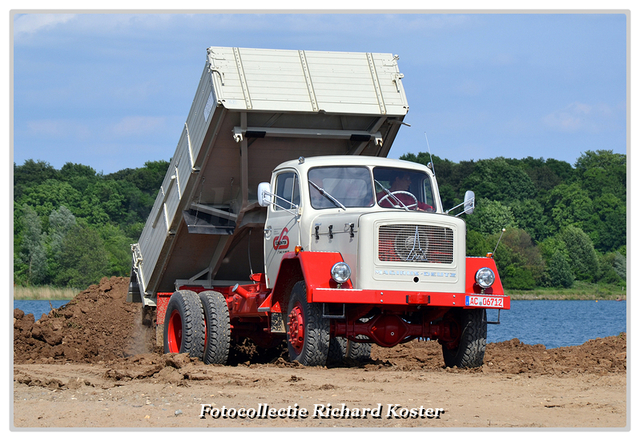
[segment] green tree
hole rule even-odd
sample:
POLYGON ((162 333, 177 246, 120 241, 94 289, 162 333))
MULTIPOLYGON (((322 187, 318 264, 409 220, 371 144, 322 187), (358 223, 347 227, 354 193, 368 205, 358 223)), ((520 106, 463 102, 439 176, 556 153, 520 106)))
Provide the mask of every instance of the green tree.
POLYGON ((48 262, 49 275, 48 278, 51 282, 55 279, 60 270, 60 261, 66 236, 69 232, 76 224, 76 219, 69 209, 62 205, 59 209, 54 209, 49 216, 49 241, 48 262))
POLYGON ((26 189, 21 197, 17 202, 21 204, 26 204, 34 208, 39 215, 48 218, 49 214, 54 210, 64 205, 77 215, 76 211, 80 205, 82 200, 82 194, 74 188, 69 183, 54 179, 49 179, 45 181, 26 189))
POLYGON ((513 264, 506 267, 504 271, 501 271, 501 276, 504 288, 518 290, 531 290, 535 288, 536 284, 535 280, 531 271, 525 268, 513 264))
POLYGON ((58 171, 46 161, 35 161, 31 159, 27 159, 22 166, 19 166, 14 163, 14 201, 18 201, 21 197, 24 191, 29 188, 39 184, 50 179, 56 179, 58 176, 58 171))
POLYGON ((89 186, 93 184, 99 180, 99 176, 96 175, 96 171, 92 167, 84 165, 67 162, 60 170, 59 176, 62 181, 67 182, 75 189, 82 193, 86 192, 89 186))
POLYGON ((569 226, 562 231, 559 237, 564 243, 567 251, 568 261, 576 279, 592 282, 596 280, 599 272, 599 266, 598 257, 591 240, 587 234, 577 227, 569 226))
POLYGON ((509 160, 512 165, 521 167, 529 176, 536 189, 536 198, 540 198, 550 190, 560 184, 571 179, 573 170, 570 164, 563 161, 559 161, 552 159, 548 159, 527 157, 521 160, 509 160))
POLYGON ((102 239, 107 258, 107 267, 104 276, 118 276, 120 277, 129 275, 131 268, 131 250, 130 245, 132 241, 124 235, 123 231, 118 226, 111 224, 106 224, 100 228, 99 233, 102 239))
POLYGON ((496 158, 494 159, 478 161, 475 165, 474 171, 463 180, 462 187, 473 190, 478 196, 506 203, 516 200, 530 199, 536 196, 536 189, 531 179, 522 168, 511 164, 503 158, 496 158))
POLYGON ((104 242, 97 232, 82 221, 73 226, 64 239, 60 260, 60 270, 55 280, 59 286, 65 286, 83 288, 96 283, 107 274, 108 266, 108 257, 104 247, 104 242))
POLYGON ((538 247, 541 253, 544 260, 548 263, 551 259, 554 253, 557 251, 561 252, 566 259, 568 258, 568 254, 565 243, 560 240, 556 235, 552 237, 546 237, 543 241, 538 243, 538 247))
POLYGON ((165 176, 170 163, 164 160, 157 161, 149 161, 145 163, 143 167, 135 169, 124 169, 106 176, 107 179, 130 182, 143 192, 153 197, 157 194, 165 176))
POLYGON ((589 236, 592 238, 595 248, 602 252, 609 252, 617 249, 626 244, 626 206, 623 201, 612 194, 608 193, 596 197, 593 201, 594 213, 586 227, 585 232, 589 231, 589 236))
POLYGON ((42 225, 41 220, 36 211, 26 204, 22 208, 22 217, 23 229, 20 254, 21 260, 24 265, 21 272, 17 277, 22 277, 27 284, 37 284, 45 279, 47 271, 47 263, 45 246, 46 234, 42 232, 42 225))
POLYGON ((575 182, 571 184, 562 184, 554 188, 549 194, 544 204, 546 217, 550 220, 548 230, 550 235, 555 235, 560 231, 570 226, 574 226, 583 229, 593 224, 594 216, 594 207, 593 202, 586 191, 581 187, 579 183, 575 182))
POLYGON ((610 284, 616 284, 622 286, 626 285, 626 258, 620 253, 616 251, 602 255, 598 255, 600 271, 599 282, 610 284))
POLYGON ((621 253, 617 251, 613 253, 611 260, 611 264, 614 270, 623 282, 626 282, 627 272, 627 265, 626 256, 621 253))
POLYGON ((473 215, 467 218, 467 225, 472 229, 486 235, 496 233, 505 228, 511 227, 515 225, 515 219, 510 207, 498 201, 481 198, 477 203, 476 209, 473 215))
POLYGON ((570 288, 574 282, 574 277, 569 264, 561 251, 556 251, 551 258, 548 267, 549 282, 551 286, 557 287, 570 288))
POLYGON ((513 264, 517 268, 521 269, 518 273, 523 280, 520 283, 529 287, 520 289, 531 289, 542 280, 545 267, 545 263, 540 250, 527 232, 521 229, 511 228, 506 230, 502 239, 504 243, 514 254, 514 260, 513 264))
POLYGON ((64 206, 60 206, 59 209, 54 209, 49 216, 49 226, 50 246, 54 254, 57 255, 62 249, 62 245, 66 236, 69 231, 76 223, 75 217, 68 208, 64 206))
POLYGON ((626 203, 626 155, 622 154, 615 154, 610 150, 599 150, 597 151, 588 151, 582 154, 577 160, 575 164, 576 177, 580 181, 582 186, 589 194, 592 199, 603 194, 612 194, 626 203))
POLYGON ((539 241, 544 239, 548 234, 547 216, 544 213, 544 208, 536 199, 527 199, 525 200, 514 201, 510 206, 513 216, 515 224, 521 229, 525 230, 534 240, 539 241))
MULTIPOLYGON (((531 290, 543 279, 544 269, 544 261, 538 249, 527 232, 521 229, 513 228, 508 228, 502 235, 502 239, 494 256, 499 270, 503 285, 507 289, 531 290)), ((490 236, 490 241, 497 243, 500 237, 499 233, 490 236)))
POLYGON ((467 231, 466 246, 466 252, 467 256, 484 256, 488 253, 493 251, 493 247, 495 246, 495 242, 493 245, 488 242, 486 235, 474 230, 467 231))

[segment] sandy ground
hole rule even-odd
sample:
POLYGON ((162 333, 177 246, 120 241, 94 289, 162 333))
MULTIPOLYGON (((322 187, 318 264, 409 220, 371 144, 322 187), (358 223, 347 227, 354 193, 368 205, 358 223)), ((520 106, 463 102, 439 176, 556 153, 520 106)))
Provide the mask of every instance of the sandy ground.
POLYGON ((547 349, 541 345, 526 345, 516 340, 488 345, 483 367, 470 370, 445 369, 438 343, 427 341, 415 341, 389 349, 374 347, 371 362, 351 366, 305 367, 286 361, 286 356, 236 350, 229 366, 206 365, 183 354, 160 354, 141 324, 139 305, 125 304, 126 279, 106 279, 77 296, 69 305, 36 320, 18 310, 14 312, 13 429, 30 428, 278 428, 442 428, 628 428, 627 365, 627 335, 592 340, 579 347, 547 349))
POLYGON ((507 375, 496 373, 439 371, 399 371, 391 369, 343 368, 327 369, 261 365, 227 367, 189 366, 180 373, 192 379, 172 382, 162 377, 134 380, 114 380, 105 378, 108 368, 94 365, 20 365, 15 367, 17 382, 14 387, 14 427, 129 427, 133 428, 182 427, 196 428, 221 427, 271 428, 276 427, 420 427, 426 428, 463 427, 623 427, 627 425, 626 379, 624 374, 507 375), (381 405, 380 419, 368 414, 363 418, 352 409, 376 409, 381 405), (262 410, 265 406, 276 411, 272 416, 262 410), (343 402, 350 412, 342 411, 343 402), (327 413, 330 404, 334 413, 327 413), (307 410, 306 419, 300 410, 307 410))

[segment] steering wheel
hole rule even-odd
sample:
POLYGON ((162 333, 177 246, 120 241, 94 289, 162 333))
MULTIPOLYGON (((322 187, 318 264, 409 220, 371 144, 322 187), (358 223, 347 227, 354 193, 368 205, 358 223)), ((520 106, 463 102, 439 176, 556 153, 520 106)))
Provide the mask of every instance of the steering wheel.
POLYGON ((417 208, 418 204, 418 201, 416 197, 413 193, 407 191, 403 191, 399 190, 400 191, 394 191, 387 194, 381 198, 378 202, 379 206, 384 200, 388 199, 393 208, 400 208, 392 201, 398 201, 405 209, 417 208), (406 205, 397 197, 392 200, 389 197, 399 195, 404 194, 410 196, 414 202, 408 205, 406 205))

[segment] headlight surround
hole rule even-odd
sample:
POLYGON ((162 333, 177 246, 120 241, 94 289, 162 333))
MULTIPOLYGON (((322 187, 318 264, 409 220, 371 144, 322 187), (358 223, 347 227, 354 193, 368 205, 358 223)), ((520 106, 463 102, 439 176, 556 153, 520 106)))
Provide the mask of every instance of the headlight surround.
POLYGON ((483 267, 476 272, 475 279, 477 283, 480 287, 484 289, 488 288, 494 284, 495 280, 495 275, 493 271, 489 268, 483 267))
POLYGON ((351 270, 348 264, 344 262, 335 263, 331 269, 331 275, 334 281, 339 284, 342 284, 349 280, 351 274, 351 270))

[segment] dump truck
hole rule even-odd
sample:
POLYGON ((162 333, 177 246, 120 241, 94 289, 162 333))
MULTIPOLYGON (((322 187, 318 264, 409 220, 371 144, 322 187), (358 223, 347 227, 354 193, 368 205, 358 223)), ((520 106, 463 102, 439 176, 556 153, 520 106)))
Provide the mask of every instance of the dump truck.
POLYGON ((510 298, 505 295, 492 256, 466 257, 466 226, 461 214, 471 215, 476 202, 472 191, 467 192, 463 203, 445 212, 432 166, 386 158, 409 108, 395 54, 210 47, 195 97, 165 177, 138 243, 132 245, 132 271, 127 301, 142 303, 146 322, 156 327, 157 339, 166 352, 186 353, 207 363, 226 364, 232 346, 248 338, 259 347, 269 349, 286 344, 290 360, 309 366, 370 358, 372 344, 390 347, 416 339, 438 340, 447 366, 472 367, 482 365, 486 346, 487 309, 510 309, 510 298))

